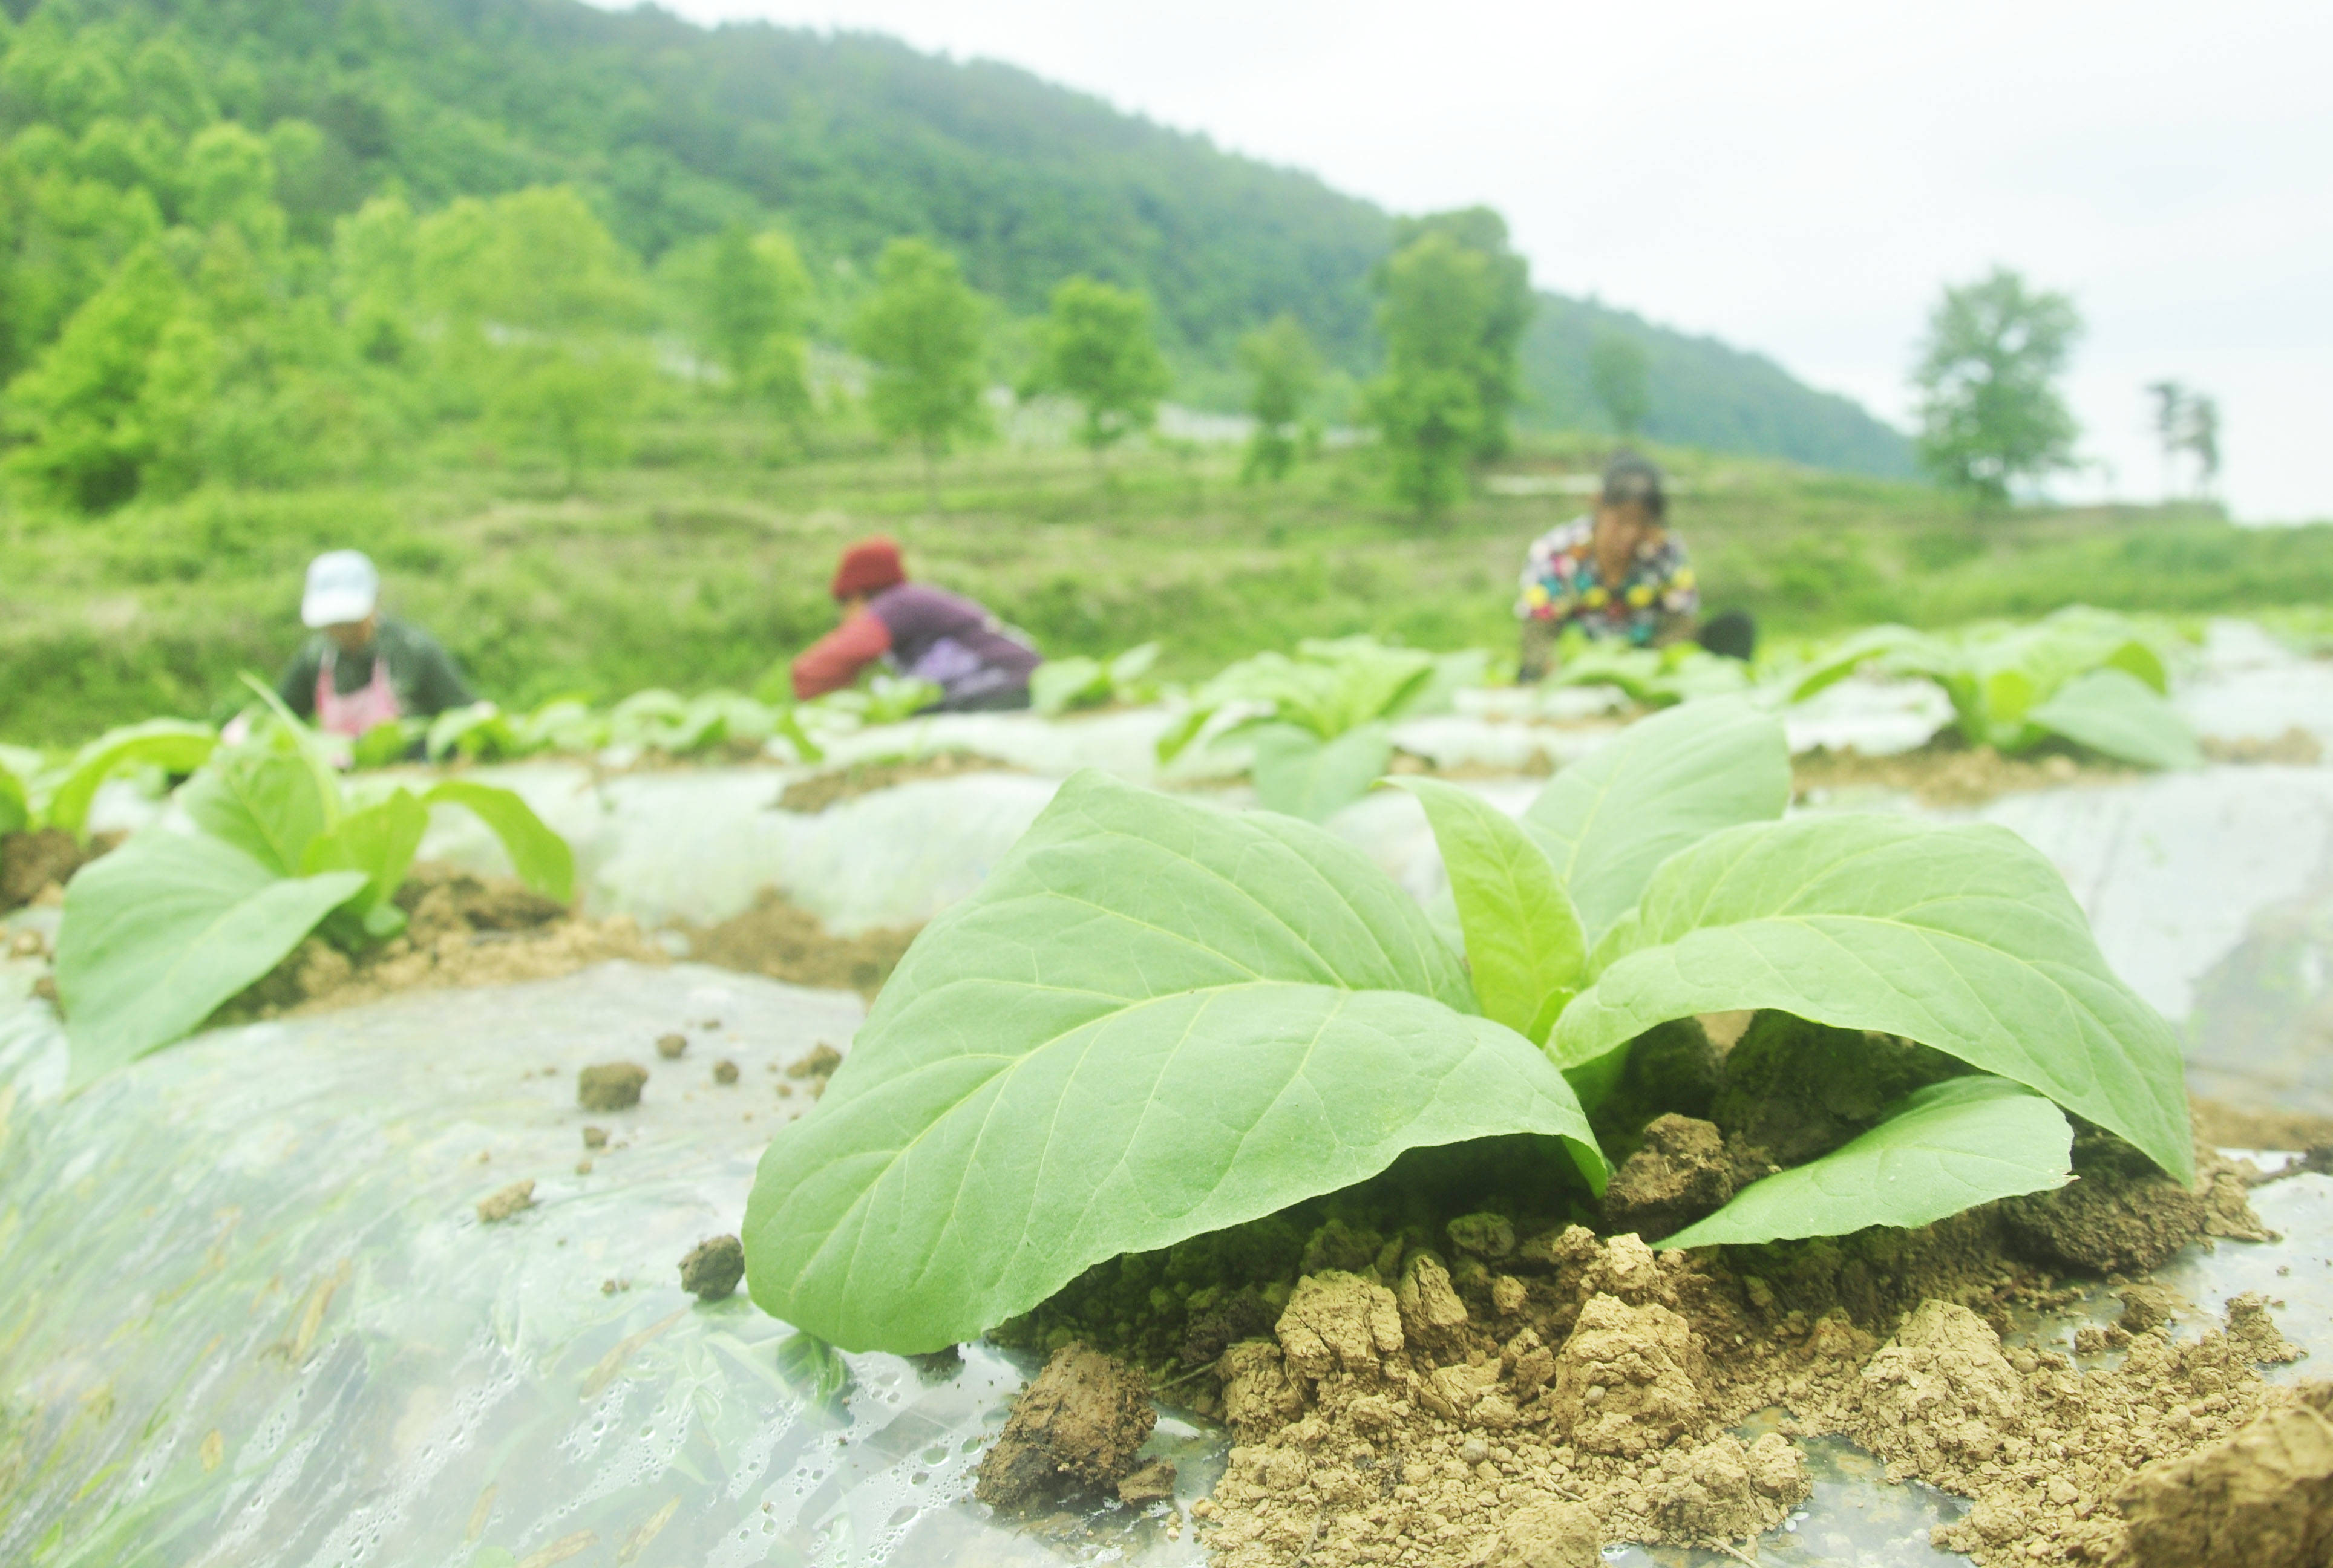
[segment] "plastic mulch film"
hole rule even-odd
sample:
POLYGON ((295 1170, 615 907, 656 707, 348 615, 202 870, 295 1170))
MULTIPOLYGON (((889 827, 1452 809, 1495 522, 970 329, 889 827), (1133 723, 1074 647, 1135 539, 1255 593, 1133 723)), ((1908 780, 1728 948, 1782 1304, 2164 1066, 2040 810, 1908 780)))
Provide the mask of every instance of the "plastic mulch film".
MULTIPOLYGON (((201 1036, 62 1100, 62 1042, 45 1006, 0 1005, 0 1241, 11 1264, 0 1323, 0 1556, 10 1564, 454 1564, 481 1568, 562 1562, 706 1564, 1196 1563, 1201 1549, 1180 1515, 1219 1475, 1223 1439, 1169 1417, 1151 1444, 1181 1469, 1179 1498, 1138 1513, 1113 1504, 1012 1525, 968 1500, 974 1464, 1027 1368, 976 1344, 955 1358, 820 1357, 740 1296, 705 1305, 679 1290, 677 1264, 703 1238, 735 1230, 761 1147, 811 1096, 783 1068, 821 1042, 843 1047, 860 1015, 857 999, 698 968, 610 965, 558 980, 482 991, 416 994, 343 1012, 201 1036), (637 1108, 593 1114, 576 1105, 581 1067, 631 1060, 650 1074, 637 1108), (486 1224, 475 1206, 514 1182, 533 1181, 532 1206, 486 1224), (653 1042, 677 1031, 686 1053, 667 1060, 653 1042)), ((2261 1190, 2261 1213, 2286 1239, 2184 1254, 2158 1276, 2193 1305, 2179 1332, 2196 1333, 2233 1293, 2266 1289, 2289 1335, 2308 1345, 2333 1343, 2333 1181, 2309 1175, 2261 1190)), ((1821 1566, 1946 1562, 1924 1542, 1962 1504, 1920 1487, 1889 1487, 1852 1448, 1814 1444, 1815 1499, 1762 1545, 1762 1561, 1821 1566)), ((2091 1312, 2024 1325, 2027 1337, 2059 1344, 2115 1307, 2104 1286, 2091 1312)), ((1692 1554, 1629 1551, 1615 1562, 1680 1563, 1692 1554)))

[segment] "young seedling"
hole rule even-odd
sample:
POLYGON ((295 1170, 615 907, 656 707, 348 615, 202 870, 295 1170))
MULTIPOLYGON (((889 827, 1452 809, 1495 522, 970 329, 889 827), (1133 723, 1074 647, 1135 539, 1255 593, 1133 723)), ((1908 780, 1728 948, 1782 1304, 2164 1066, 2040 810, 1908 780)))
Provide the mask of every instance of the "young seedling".
POLYGON ((253 683, 273 712, 244 743, 218 750, 179 795, 192 833, 157 826, 88 867, 69 884, 57 942, 56 978, 72 1050, 72 1077, 77 1085, 185 1037, 225 1001, 268 972, 313 930, 350 950, 396 935, 406 920, 394 900, 427 826, 431 807, 454 804, 472 811, 501 839, 523 881, 562 904, 572 898, 573 861, 570 847, 513 791, 466 780, 445 780, 418 794, 401 787, 370 805, 350 803, 317 741, 264 685, 253 683))
POLYGON ((2001 828, 1841 816, 1783 820, 1790 771, 1780 724, 1743 701, 1715 698, 1649 718, 1556 779, 1518 823, 1450 785, 1414 782, 1445 853, 1466 943, 1464 967, 1407 895, 1360 854, 1305 824, 1270 813, 1237 815, 1082 773, 1072 779, 980 891, 928 927, 891 980, 819 1107, 778 1136, 763 1157, 744 1232, 752 1295, 766 1310, 841 1346, 919 1353, 970 1337, 1038 1304, 1093 1264, 1243 1222, 1377 1175, 1406 1151, 1517 1133, 1560 1139, 1590 1191, 1607 1172, 1582 1107, 1619 1078, 1634 1043, 1667 1020, 1756 1008, 1919 1041, 1979 1071, 1913 1094, 1862 1138, 1758 1184, 1666 1245, 1765 1239, 1928 1222, 1974 1203, 2062 1184, 2072 1137, 2060 1105, 2117 1133, 2176 1175, 2193 1177, 2179 1053, 2168 1027, 2108 970, 2061 879, 2040 856, 2001 828))
POLYGON ((1443 711, 1459 688, 1482 684, 1489 656, 1478 649, 1438 656, 1358 636, 1301 642, 1296 658, 1268 652, 1228 667, 1195 694, 1185 716, 1157 745, 1160 762, 1170 761, 1195 741, 1245 741, 1253 750, 1253 779, 1265 808, 1318 823, 1359 798, 1385 771, 1392 752, 1391 725, 1401 718, 1443 711))
POLYGON ((1945 692, 1954 710, 1956 728, 1964 743, 2020 755, 2056 737, 2112 760, 2158 769, 2194 768, 2203 759, 2191 728, 2165 699, 2169 681, 2160 655, 2136 626, 2120 617, 2082 607, 2070 607, 2027 626, 1982 626, 1948 638, 1895 625, 1872 627, 1836 644, 1798 674, 1785 690, 1789 702, 1803 701, 1867 664, 1888 674, 1932 679, 1945 692))

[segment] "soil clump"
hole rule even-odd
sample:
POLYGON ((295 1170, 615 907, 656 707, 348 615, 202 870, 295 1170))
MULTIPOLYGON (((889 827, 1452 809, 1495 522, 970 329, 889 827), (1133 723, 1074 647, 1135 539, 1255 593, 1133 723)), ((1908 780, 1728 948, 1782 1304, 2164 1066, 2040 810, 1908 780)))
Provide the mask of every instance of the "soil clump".
POLYGON ((968 751, 952 750, 919 757, 867 760, 815 773, 787 785, 777 803, 779 809, 802 814, 818 814, 843 801, 917 781, 993 771, 1020 771, 1008 763, 968 751))
POLYGON ((692 960, 807 987, 856 990, 870 1000, 889 976, 921 928, 874 928, 849 937, 831 934, 817 916, 788 902, 773 889, 764 889, 752 908, 708 928, 685 927, 692 960))
POLYGON ((728 1298, 744 1275, 744 1258, 740 1239, 733 1235, 722 1235, 700 1242, 678 1264, 682 1288, 696 1296, 701 1301, 712 1302, 728 1298))
POLYGON ((334 1010, 410 990, 497 985, 554 978, 615 959, 660 965, 670 960, 626 914, 596 920, 571 913, 566 907, 533 893, 514 878, 477 875, 445 865, 423 862, 415 865, 395 900, 408 918, 406 931, 384 942, 349 953, 320 936, 310 936, 267 975, 222 1007, 214 1022, 232 1023, 334 1010))
POLYGON ((1992 1204, 1922 1229, 1661 1254, 1634 1234, 1598 1235, 1632 1220, 1648 1231, 1690 1217, 1772 1165, 1752 1136, 1805 1160, 1854 1137, 1906 1092, 1965 1068, 1920 1047, 1763 1014, 1681 1031, 1671 1054, 1686 1066, 1717 1056, 1717 1072, 1672 1077, 1699 1114, 1660 1106, 1650 1078, 1610 1134, 1633 1145, 1598 1210, 1578 1189, 1518 1175, 1521 1143, 1466 1166, 1464 1151, 1416 1152, 1375 1181, 1238 1228, 1099 1265, 994 1338, 1034 1350, 1091 1345, 1127 1356, 1199 1415, 1225 1422, 1236 1445, 1213 1499, 1195 1507, 1219 1568, 1459 1568, 1594 1562, 1602 1543, 1727 1546, 1778 1526, 1810 1486, 1795 1438, 1838 1434, 1877 1454, 1895 1480, 1917 1478, 1975 1501, 1936 1541, 1990 1567, 2038 1561, 2123 1564, 2128 1530, 2116 1498, 2150 1463, 2195 1453, 2294 1397, 2261 1381, 2256 1365, 2293 1356, 2257 1300, 2238 1300, 2223 1327, 2175 1344, 2172 1303, 2153 1286, 2127 1288, 2121 1324, 2084 1330, 2073 1347, 2019 1342, 2011 1313, 2060 1313, 2086 1294, 2064 1276, 2136 1269, 2196 1238, 2267 1236, 2246 1200, 2253 1172, 2200 1150, 2198 1187, 2184 1190, 2107 1133, 2079 1128, 2075 1181, 2057 1209, 1992 1204))
POLYGON ((498 1190, 475 1206, 482 1223, 496 1223, 508 1219, 517 1213, 534 1206, 533 1196, 534 1182, 532 1179, 516 1181, 498 1190))
POLYGON ((122 842, 126 835, 116 831, 93 835, 86 846, 71 832, 52 827, 0 835, 0 913, 32 904, 60 899, 64 885, 81 867, 98 858, 122 842))
MULTIPOLYGON (((1020 1395, 1002 1433, 982 1460, 974 1494, 980 1501, 1003 1511, 1053 1503, 1073 1495, 1112 1491, 1135 1477, 1135 1456, 1157 1423, 1147 1378, 1127 1363, 1077 1342, 1056 1350, 1041 1373, 1020 1395)), ((1164 1466, 1166 1493, 1172 1495, 1172 1468, 1164 1466)), ((1152 1474, 1147 1482, 1154 1488, 1161 1477, 1152 1474)))
POLYGON ((1907 790, 1923 805, 1946 808, 1976 806, 2006 794, 2136 779, 2144 770, 2095 757, 2048 751, 2021 757, 2005 756, 1991 746, 1965 747, 1949 731, 1916 750, 1878 756, 1819 748, 1793 756, 1794 795, 1801 803, 1836 790, 1877 789, 1907 790))
POLYGON ((578 1072, 578 1104, 584 1110, 603 1112, 628 1109, 638 1104, 649 1071, 635 1063, 619 1062, 585 1066, 578 1072))

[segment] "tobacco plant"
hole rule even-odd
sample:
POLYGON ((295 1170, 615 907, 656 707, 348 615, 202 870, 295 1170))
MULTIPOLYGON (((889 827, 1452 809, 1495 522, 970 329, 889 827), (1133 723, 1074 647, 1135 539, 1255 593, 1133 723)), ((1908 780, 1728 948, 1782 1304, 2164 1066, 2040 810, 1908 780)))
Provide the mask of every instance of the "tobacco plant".
POLYGON ((208 726, 165 718, 118 728, 84 745, 60 765, 47 765, 39 753, 14 748, 0 748, 0 834, 52 828, 82 836, 97 790, 108 779, 130 770, 158 769, 167 775, 190 774, 206 761, 217 743, 216 732, 208 726))
POLYGON ((2018 755, 2056 738, 2111 759, 2161 770, 2195 767, 2202 760, 2193 731, 2167 701, 2168 680, 2162 655, 2139 628, 2122 617, 2083 607, 2069 607, 2031 624, 1978 626, 1949 637, 1891 625, 1868 628, 1831 646, 1794 676, 1786 691, 1790 702, 1802 701, 1866 665, 1891 674, 1934 680, 1954 706, 1956 730, 1964 743, 2018 755))
POLYGON ((178 796, 189 832, 164 822, 83 869, 68 885, 56 948, 56 980, 78 1084, 185 1037, 225 1001, 266 974, 314 930, 352 951, 401 932, 406 916, 394 901, 437 806, 460 806, 479 817, 503 842, 520 877, 539 893, 564 903, 573 895, 572 852, 513 791, 461 779, 445 780, 418 794, 402 787, 364 804, 348 798, 318 739, 260 687, 274 712, 239 744, 218 749, 178 796))
POLYGON ((1757 1183, 1666 1245, 1758 1240, 1925 1223, 1983 1200, 2059 1186, 2069 1175, 2069 1110, 2121 1135, 2175 1174, 2193 1176, 2179 1054, 2167 1025, 2108 970, 2061 879, 2040 856, 2003 829, 1850 815, 1781 819, 1791 786, 1781 726, 1743 700, 1717 698, 1649 718, 1557 779, 1518 822, 1451 785, 1413 781, 1444 851, 1464 934, 1463 963, 1399 888, 1360 853, 1301 821, 1169 798, 1088 771, 1073 778, 978 892, 927 927, 882 994, 818 1107, 769 1145, 749 1204, 744 1236, 752 1295, 764 1309, 844 1348, 935 1351, 1029 1309, 1094 1264, 1249 1220, 1380 1173, 1404 1151, 1518 1133, 1561 1140, 1587 1188, 1600 1191, 1607 1169, 1582 1108, 1618 1077, 1634 1042, 1664 1022, 1724 1009, 1760 1009, 1917 1040, 1977 1070, 1918 1092, 1846 1147, 1757 1183))
POLYGON ((1155 641, 1138 645, 1104 661, 1079 655, 1047 659, 1032 673, 1029 683, 1032 708, 1042 716, 1056 717, 1066 712, 1113 704, 1140 704, 1157 696, 1157 684, 1148 677, 1161 649, 1155 641))
POLYGON ((1264 808, 1318 823, 1357 799, 1384 773, 1393 753, 1392 724, 1400 719, 1445 710, 1456 690, 1483 682, 1489 659, 1480 649, 1437 655, 1356 636, 1301 642, 1295 658, 1269 652, 1229 666, 1195 693, 1185 715, 1157 744, 1160 761, 1170 761, 1194 742, 1243 741, 1253 750, 1252 778, 1264 808))

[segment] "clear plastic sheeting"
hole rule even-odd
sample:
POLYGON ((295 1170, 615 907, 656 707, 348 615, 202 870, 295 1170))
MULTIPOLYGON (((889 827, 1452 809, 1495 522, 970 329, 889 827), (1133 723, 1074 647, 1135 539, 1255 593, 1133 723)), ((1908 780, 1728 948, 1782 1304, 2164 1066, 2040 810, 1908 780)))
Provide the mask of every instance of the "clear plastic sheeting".
POLYGON ((1781 710, 1791 751, 1795 754, 1819 749, 1873 756, 1896 754, 1919 749, 1954 722, 1950 700, 1935 683, 1921 679, 1887 680, 1858 674, 1837 682, 1806 701, 1781 710))
MULTIPOLYGON (((715 923, 749 907, 761 889, 773 887, 840 932, 920 923, 973 890, 1050 800, 1058 780, 1003 770, 914 782, 840 801, 817 814, 779 809, 784 786, 802 772, 758 767, 677 769, 596 778, 578 766, 531 763, 475 770, 473 777, 517 790, 574 848, 587 909, 597 914, 628 913, 652 926, 677 920, 715 923)), ((481 871, 507 873, 510 865, 498 839, 466 813, 443 812, 435 817, 420 854, 481 871)))
POLYGON ((2002 798, 1978 814, 2019 834, 2055 862, 2091 921, 2102 950, 2119 974, 2147 1000, 2175 1021, 2189 1016, 2199 980, 2244 941, 2255 920, 2325 887, 2333 865, 2333 769, 2227 766, 2106 785, 2063 789, 2002 798))
POLYGON ((2333 748, 2333 661, 2302 657, 2251 623, 2224 619, 2212 622, 2196 661, 2197 674, 2175 687, 2174 703, 2203 736, 2227 741, 2272 741, 2293 728, 2310 734, 2326 748, 2333 748))
MULTIPOLYGON (((977 1458, 1029 1368, 977 1344, 951 1358, 849 1355, 843 1391, 828 1398, 786 1356, 789 1331, 739 1297, 701 1305, 677 1288, 677 1260, 704 1236, 734 1230, 763 1141, 808 1096, 779 1068, 822 1040, 841 1045, 859 1016, 856 999, 687 966, 656 970, 616 963, 563 980, 475 992, 418 994, 330 1016, 206 1035, 62 1101, 62 1044, 45 1007, 0 1008, 0 1217, 13 1281, 0 1356, 0 1473, 14 1477, 0 1520, 0 1560, 14 1564, 336 1565, 595 1563, 1039 1567, 1072 1561, 1186 1568, 1204 1559, 1186 1511, 1220 1476, 1224 1438, 1168 1415, 1147 1449, 1178 1465, 1176 1500, 1002 1521, 968 1498, 977 1458), (620 1058, 651 1070, 637 1109, 590 1114, 574 1105, 578 1068, 620 1058), (533 1181, 533 1207, 486 1225, 475 1204, 515 1181, 533 1181), (691 1041, 678 1061, 658 1056, 653 1039, 676 1029, 691 1041), (585 1125, 610 1133, 582 1171, 585 1125), (735 1086, 714 1082, 717 1059, 741 1067, 735 1086)), ((2188 1251, 2156 1276, 2187 1302, 2176 1332, 2197 1333, 2243 1289, 2274 1295, 2284 1332, 2305 1345, 2333 1343, 2333 1181, 2306 1175, 2261 1190, 2259 1208, 2284 1241, 2188 1251)), ((1925 1488, 1885 1487, 1868 1457, 1828 1440, 1810 1445, 1816 1496, 1758 1550, 1761 1561, 1813 1568, 1949 1563, 1925 1538, 1964 1505, 1925 1488)), ((2026 1324, 2023 1338, 2061 1345, 2114 1309, 2104 1286, 2088 1311, 2026 1324)), ((1716 1554, 1631 1548, 1609 1558, 1628 1564, 1717 1563, 1716 1554)))

